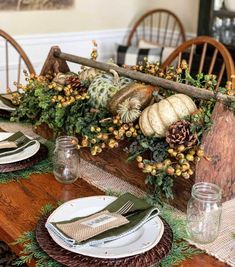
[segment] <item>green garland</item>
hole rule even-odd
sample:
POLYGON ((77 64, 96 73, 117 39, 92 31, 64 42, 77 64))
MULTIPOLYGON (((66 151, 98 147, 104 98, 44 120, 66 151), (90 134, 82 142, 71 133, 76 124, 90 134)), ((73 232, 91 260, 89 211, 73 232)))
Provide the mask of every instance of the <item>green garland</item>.
MULTIPOLYGON (((54 260, 49 257, 39 246, 36 240, 36 237, 35 230, 28 232, 25 233, 16 240, 17 241, 12 244, 16 245, 19 244, 23 245, 24 249, 22 250, 21 255, 13 264, 13 265, 20 266, 24 264, 29 264, 33 258, 36 262, 36 267, 62 267, 62 265, 58 263, 54 260)), ((46 204, 42 209, 41 212, 41 216, 44 216, 52 212, 55 208, 55 207, 50 204, 46 204)))
MULTIPOLYGON (((35 174, 48 173, 52 172, 53 169, 51 157, 52 157, 52 153, 54 149, 54 145, 52 142, 43 140, 45 141, 44 145, 46 145, 48 149, 48 155, 45 159, 26 169, 13 172, 5 173, 0 173, 0 184, 5 184, 10 182, 17 181, 21 179, 28 179, 30 175, 35 174)), ((43 138, 40 138, 40 142, 42 139, 43 138)))
MULTIPOLYGON (((185 227, 185 221, 181 219, 173 217, 173 209, 166 207, 161 207, 161 215, 168 223, 173 231, 173 244, 172 249, 170 253, 167 257, 163 259, 159 266, 160 267, 170 267, 176 265, 185 260, 189 258, 202 252, 190 246, 189 243, 183 240, 187 238, 185 227)), ((36 267, 61 267, 63 266, 51 258, 41 249, 36 240, 35 231, 34 229, 33 231, 27 232, 18 238, 14 244, 21 244, 24 248, 20 254, 20 258, 14 262, 14 265, 19 266, 30 263, 32 259, 36 259, 36 267)), ((56 208, 49 204, 48 204, 43 207, 41 211, 41 215, 44 216, 52 212, 56 208)), ((120 195, 119 193, 115 193, 115 195, 120 195)), ((114 194, 110 190, 109 193, 114 194)))

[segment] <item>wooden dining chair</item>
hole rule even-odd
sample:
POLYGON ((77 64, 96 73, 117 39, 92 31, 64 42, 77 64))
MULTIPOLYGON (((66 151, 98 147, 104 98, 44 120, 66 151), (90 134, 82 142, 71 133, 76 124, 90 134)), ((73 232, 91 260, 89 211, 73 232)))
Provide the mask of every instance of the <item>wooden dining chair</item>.
POLYGON ((1 67, 0 72, 2 72, 0 83, 1 92, 5 92, 7 88, 11 88, 13 86, 13 82, 17 82, 18 84, 21 80, 22 72, 26 68, 30 74, 35 74, 35 71, 33 66, 28 57, 22 48, 16 41, 16 40, 3 30, 0 30, 0 52, 1 50, 0 57, 0 65, 1 67))
POLYGON ((234 62, 230 53, 224 45, 216 40, 208 36, 200 36, 187 41, 183 43, 174 50, 162 64, 162 68, 165 69, 169 66, 175 64, 178 68, 180 65, 182 60, 184 59, 188 62, 188 66, 189 72, 195 74, 200 73, 209 74, 213 74, 217 75, 217 83, 216 90, 220 85, 225 85, 226 81, 232 80, 231 76, 235 74, 234 62))
MULTIPOLYGON (((196 182, 205 181, 217 184, 221 187, 224 201, 230 199, 235 196, 235 166, 234 162, 235 140, 234 129, 235 121, 235 117, 233 113, 221 103, 217 102, 213 110, 212 116, 211 116, 213 124, 209 131, 204 136, 202 142, 206 156, 198 163, 196 174, 196 182), (225 192, 231 192, 228 194, 225 192)), ((231 78, 235 73, 233 60, 229 52, 225 46, 211 37, 205 36, 201 36, 185 42, 177 48, 175 50, 165 61, 162 66, 164 70, 173 63, 179 66, 182 59, 187 59, 190 73, 197 71, 194 73, 216 74, 218 83, 217 84, 216 89, 220 86, 225 84, 221 77, 225 76, 225 82, 227 80, 232 81, 234 87, 234 79, 231 78)))
POLYGON ((144 40, 163 47, 176 47, 180 44, 186 40, 184 28, 179 18, 172 12, 168 10, 164 9, 154 9, 141 16, 134 25, 130 33, 128 38, 127 45, 135 45, 137 46, 140 40, 144 40))

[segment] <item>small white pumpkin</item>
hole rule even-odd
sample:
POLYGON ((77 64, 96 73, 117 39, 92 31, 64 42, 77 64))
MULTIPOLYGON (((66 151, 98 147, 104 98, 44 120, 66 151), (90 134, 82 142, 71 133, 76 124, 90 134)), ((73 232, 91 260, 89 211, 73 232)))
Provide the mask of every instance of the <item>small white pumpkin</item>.
POLYGON ((62 86, 66 84, 66 79, 67 79, 75 74, 71 73, 67 73, 65 74, 60 72, 58 73, 57 73, 53 80, 53 82, 58 83, 56 84, 62 85, 62 86))
POLYGON ((165 99, 146 108, 142 113, 139 120, 139 123, 141 130, 145 136, 149 136, 164 137, 169 126, 173 123, 191 114, 197 110, 197 108, 193 100, 189 96, 182 94, 175 94, 165 99))
POLYGON ((93 68, 86 68, 82 70, 79 74, 79 79, 82 81, 86 81, 87 79, 90 83, 95 77, 95 76, 101 73, 102 72, 97 69, 93 68))

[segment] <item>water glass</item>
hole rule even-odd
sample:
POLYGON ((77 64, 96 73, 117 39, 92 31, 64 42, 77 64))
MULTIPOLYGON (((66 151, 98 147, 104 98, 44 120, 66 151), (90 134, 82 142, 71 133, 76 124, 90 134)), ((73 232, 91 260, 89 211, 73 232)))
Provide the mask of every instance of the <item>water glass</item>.
POLYGON ((56 139, 56 146, 54 151, 53 160, 53 172, 55 177, 59 182, 67 184, 75 182, 78 178, 79 177, 78 173, 78 169, 80 161, 80 158, 79 153, 77 147, 77 142, 78 142, 77 138, 76 138, 72 136, 61 136, 56 139))
POLYGON ((235 45, 235 18, 233 18, 232 21, 232 31, 231 29, 232 35, 232 44, 235 45))
POLYGON ((220 10, 222 8, 224 0, 214 0, 214 10, 220 10))
POLYGON ((218 237, 219 233, 221 217, 222 208, 221 201, 221 192, 220 188, 216 185, 211 183, 202 182, 194 185, 192 189, 191 199, 189 200, 187 208, 187 230, 191 240, 197 243, 206 244, 214 241, 218 237))
POLYGON ((212 30, 212 34, 213 38, 217 40, 218 41, 222 40, 221 39, 221 36, 223 21, 220 17, 215 17, 213 21, 212 30))
POLYGON ((232 43, 232 25, 231 18, 224 18, 223 21, 222 37, 222 41, 223 43, 228 45, 232 43))

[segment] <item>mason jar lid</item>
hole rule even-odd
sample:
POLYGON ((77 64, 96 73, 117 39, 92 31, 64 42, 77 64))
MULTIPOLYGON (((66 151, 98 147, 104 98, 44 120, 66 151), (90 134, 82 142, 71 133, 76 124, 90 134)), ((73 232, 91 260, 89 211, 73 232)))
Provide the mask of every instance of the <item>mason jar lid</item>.
POLYGON ((72 136, 61 136, 56 139, 56 145, 62 148, 74 148, 76 147, 78 143, 78 139, 76 137, 72 136))
POLYGON ((205 182, 201 182, 193 185, 192 190, 192 196, 197 199, 201 201, 207 201, 211 202, 220 201, 221 199, 221 191, 220 187, 215 184, 205 182))

